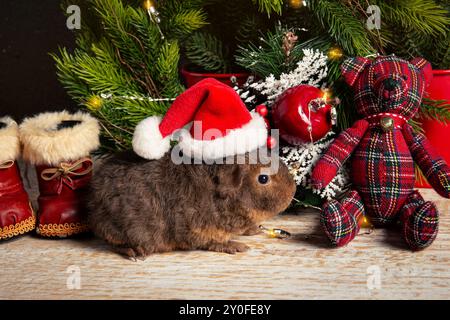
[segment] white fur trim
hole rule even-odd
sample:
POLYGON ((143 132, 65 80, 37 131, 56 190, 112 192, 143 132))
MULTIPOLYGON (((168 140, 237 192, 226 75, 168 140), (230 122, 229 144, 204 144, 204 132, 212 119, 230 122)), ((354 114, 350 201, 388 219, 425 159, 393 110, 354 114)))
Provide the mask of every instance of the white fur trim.
POLYGON ((0 122, 4 123, 8 126, 0 130, 0 162, 11 160, 15 160, 19 157, 20 151, 20 145, 18 125, 12 118, 8 117, 0 117, 0 122))
POLYGON ((154 117, 149 117, 143 120, 136 126, 133 137, 132 143, 134 152, 141 157, 149 160, 154 159, 158 159, 164 156, 170 149, 170 136, 163 138, 159 129, 159 125, 161 122, 161 117, 153 116, 154 117))
POLYGON ((245 154, 265 145, 268 137, 265 121, 259 114, 252 112, 252 120, 240 128, 231 130, 223 137, 212 140, 203 140, 203 141, 194 139, 188 131, 184 130, 181 133, 179 146, 185 155, 199 159, 212 160, 240 154, 245 154))
POLYGON ((23 155, 24 159, 34 165, 57 165, 63 161, 74 161, 86 156, 99 147, 99 125, 96 119, 86 113, 80 112, 73 114, 66 111, 58 112, 43 113, 34 117, 25 119, 20 126, 20 138, 24 146, 23 155), (71 128, 56 129, 59 123, 64 120, 77 120, 83 122, 71 128))

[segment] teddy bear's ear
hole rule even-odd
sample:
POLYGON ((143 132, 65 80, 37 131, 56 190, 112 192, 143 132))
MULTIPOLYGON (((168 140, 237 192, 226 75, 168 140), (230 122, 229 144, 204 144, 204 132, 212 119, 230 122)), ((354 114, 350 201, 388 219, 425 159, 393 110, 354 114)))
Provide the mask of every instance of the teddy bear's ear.
POLYGON ((371 60, 363 57, 353 57, 355 58, 350 58, 344 61, 341 67, 342 74, 345 80, 348 85, 353 86, 357 79, 361 73, 365 68, 365 67, 371 63, 371 60))
POLYGON ((427 86, 430 84, 433 77, 432 68, 431 64, 426 60, 422 58, 415 58, 410 61, 410 63, 416 67, 421 71, 424 76, 425 80, 425 85, 427 86))

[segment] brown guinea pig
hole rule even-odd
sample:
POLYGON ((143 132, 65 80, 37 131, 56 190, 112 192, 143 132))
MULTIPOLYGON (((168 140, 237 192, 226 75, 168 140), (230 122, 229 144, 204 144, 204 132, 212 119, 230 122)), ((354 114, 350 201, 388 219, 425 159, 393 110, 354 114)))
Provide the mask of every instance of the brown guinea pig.
POLYGON ((89 211, 88 220, 91 228, 95 234, 109 243, 120 253, 133 258, 144 257, 152 253, 179 250, 206 250, 230 253, 242 252, 248 249, 245 244, 230 240, 232 235, 249 235, 257 233, 259 222, 276 215, 287 208, 295 192, 295 184, 285 165, 280 161, 276 171, 269 173, 270 164, 262 165, 260 159, 254 164, 249 164, 247 154, 245 164, 176 164, 172 162, 169 154, 158 160, 147 160, 140 158, 130 151, 109 157, 97 170, 93 178, 87 201, 89 211))

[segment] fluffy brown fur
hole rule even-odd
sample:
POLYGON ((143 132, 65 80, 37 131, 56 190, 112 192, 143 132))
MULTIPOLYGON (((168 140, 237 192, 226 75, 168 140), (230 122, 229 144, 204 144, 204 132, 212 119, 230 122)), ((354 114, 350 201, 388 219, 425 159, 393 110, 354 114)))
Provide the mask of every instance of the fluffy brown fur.
POLYGON ((212 165, 174 164, 168 155, 158 160, 145 160, 128 152, 113 156, 97 169, 92 182, 87 202, 89 210, 89 225, 96 235, 114 246, 119 252, 132 257, 144 257, 152 253, 176 250, 207 250, 230 253, 245 251, 248 247, 245 244, 230 240, 232 235, 247 234, 254 234, 260 222, 281 212, 289 205, 295 190, 295 184, 285 165, 281 163, 278 172, 269 176, 268 184, 259 184, 258 179, 264 164, 216 164, 212 165))
POLYGON ((11 160, 15 160, 19 157, 20 151, 19 132, 17 123, 9 117, 0 117, 0 122, 5 124, 0 127, 0 163, 6 161, 11 160))

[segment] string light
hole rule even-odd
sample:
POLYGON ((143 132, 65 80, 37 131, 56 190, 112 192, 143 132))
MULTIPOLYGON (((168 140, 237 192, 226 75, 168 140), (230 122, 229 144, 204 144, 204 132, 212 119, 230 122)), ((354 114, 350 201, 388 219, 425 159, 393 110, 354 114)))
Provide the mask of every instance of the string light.
POLYGON ((289 6, 292 8, 296 9, 300 8, 304 6, 306 6, 306 1, 298 0, 290 0, 289 2, 289 6))
POLYGON ((337 124, 337 113, 336 106, 340 104, 340 99, 337 97, 331 98, 333 97, 333 93, 331 89, 327 88, 323 90, 323 94, 322 98, 325 104, 331 104, 330 117, 331 123, 333 126, 337 124))
POLYGON ((370 222, 368 218, 364 215, 362 219, 361 228, 368 228, 372 229, 373 227, 372 223, 370 222))
POLYGON ((146 101, 156 102, 167 101, 173 101, 176 99, 174 98, 154 98, 146 96, 130 96, 126 95, 120 96, 114 96, 111 94, 102 93, 100 94, 101 98, 110 100, 119 99, 129 100, 146 101))
POLYGON ((290 237, 291 235, 290 233, 284 230, 276 228, 270 229, 260 225, 259 228, 266 234, 270 237, 273 238, 285 239, 290 237))
POLYGON ((97 111, 98 110, 102 107, 103 103, 103 100, 98 96, 92 96, 87 100, 86 104, 89 109, 93 111, 97 111))
POLYGON ((147 12, 149 16, 151 21, 156 24, 156 25, 161 36, 161 39, 165 39, 165 37, 159 25, 161 21, 161 20, 159 17, 159 13, 156 9, 155 3, 151 0, 144 0, 143 5, 143 7, 147 12))
POLYGON ((151 8, 155 8, 155 6, 153 2, 154 1, 149 0, 145 0, 143 3, 143 6, 145 10, 150 10, 151 8))
POLYGON ((323 95, 322 99, 323 99, 325 103, 327 103, 331 95, 330 93, 330 89, 324 89, 323 91, 323 95))
POLYGON ((328 50, 328 58, 331 60, 337 60, 341 59, 344 55, 343 50, 341 48, 337 47, 333 47, 328 50))

